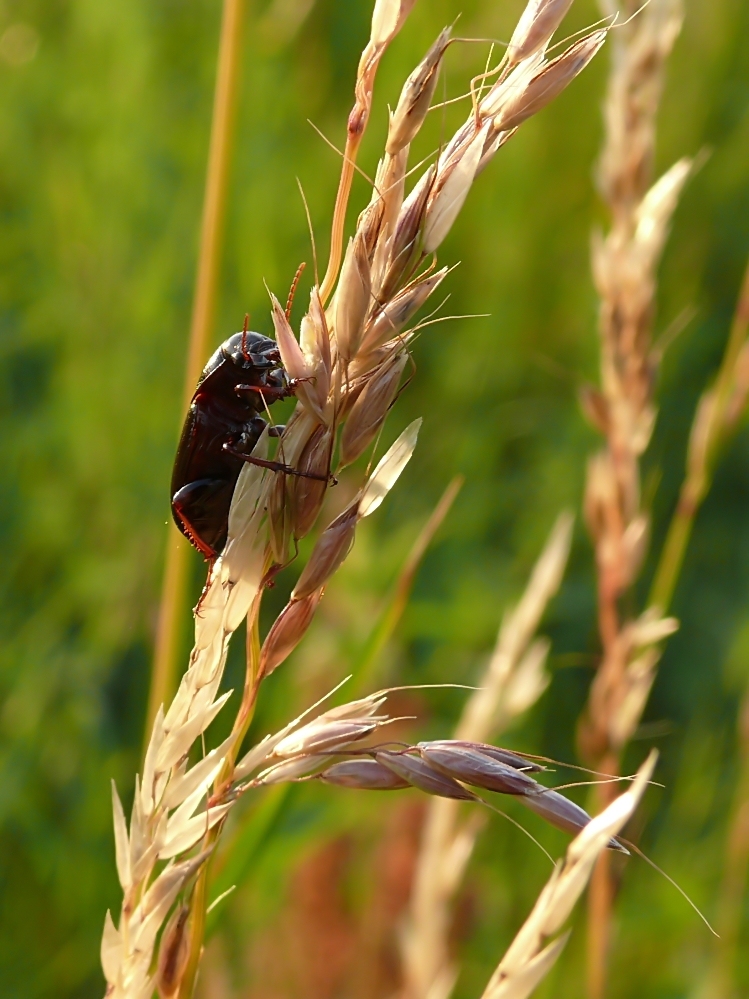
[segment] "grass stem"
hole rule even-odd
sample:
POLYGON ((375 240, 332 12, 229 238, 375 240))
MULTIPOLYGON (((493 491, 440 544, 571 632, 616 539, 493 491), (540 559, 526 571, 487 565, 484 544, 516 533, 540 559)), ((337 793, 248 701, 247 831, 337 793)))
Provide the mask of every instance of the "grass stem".
MULTIPOLYGON (((221 28, 201 231, 183 396, 182 413, 189 406, 196 383, 209 352, 216 301, 220 257, 224 231, 231 155, 235 130, 242 30, 245 0, 224 0, 221 28)), ((168 529, 167 552, 145 728, 146 740, 150 737, 153 721, 160 704, 167 702, 174 690, 180 627, 186 600, 188 558, 189 545, 171 523, 168 529)))
POLYGON ((713 388, 714 402, 710 415, 704 445, 695 456, 698 460, 688 461, 686 474, 656 570, 650 594, 650 605, 658 606, 665 612, 671 603, 697 512, 711 485, 717 454, 730 432, 726 419, 735 385, 736 366, 749 332, 749 265, 744 276, 723 359, 713 388))

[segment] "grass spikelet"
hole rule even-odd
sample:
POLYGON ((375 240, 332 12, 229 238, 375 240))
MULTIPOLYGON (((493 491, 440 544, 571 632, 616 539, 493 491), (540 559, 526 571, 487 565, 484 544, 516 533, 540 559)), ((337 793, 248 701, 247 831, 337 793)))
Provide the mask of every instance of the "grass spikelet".
MULTIPOLYGON (((414 0, 376 0, 369 39, 359 61, 337 198, 333 211, 330 261, 320 286, 314 285, 298 337, 277 298, 271 295, 271 312, 281 354, 297 392, 297 404, 276 446, 272 435, 264 431, 237 482, 228 519, 228 541, 213 565, 195 613, 195 644, 175 697, 155 713, 129 828, 115 796, 115 831, 123 904, 118 924, 106 919, 102 955, 110 995, 125 999, 151 995, 157 963, 162 994, 191 999, 203 947, 207 901, 206 866, 238 797, 260 783, 305 778, 321 768, 323 757, 342 752, 387 722, 376 715, 378 697, 361 701, 361 715, 330 714, 313 729, 294 723, 238 758, 264 677, 279 666, 305 635, 327 583, 350 551, 359 521, 377 510, 412 456, 421 420, 411 424, 382 458, 348 507, 321 532, 285 608, 262 642, 259 621, 264 588, 287 561, 292 544, 313 529, 328 486, 336 482, 331 460, 340 450, 339 462, 353 461, 377 433, 399 387, 411 331, 403 328, 445 277, 446 269, 435 270, 431 258, 452 226, 476 176, 501 146, 491 115, 479 104, 407 195, 408 145, 423 123, 450 34, 445 29, 407 82, 393 118, 369 204, 359 217, 339 273, 346 212, 358 150, 369 119, 377 68, 384 53, 405 22, 414 0), (230 738, 191 766, 195 746, 231 696, 219 693, 231 637, 245 619, 248 631, 247 671, 230 738), (290 485, 277 472, 279 461, 300 474, 321 476, 290 485), (305 742, 299 752, 283 758, 277 755, 290 735, 305 742), (171 914, 159 964, 154 957, 156 940, 171 914)), ((416 753, 397 759, 382 749, 377 764, 409 770, 411 783, 447 787, 452 780, 429 768, 416 753)), ((542 659, 537 649, 520 670, 524 693, 513 704, 528 703, 543 688, 542 659)), ((463 799, 477 797, 455 782, 463 799)))

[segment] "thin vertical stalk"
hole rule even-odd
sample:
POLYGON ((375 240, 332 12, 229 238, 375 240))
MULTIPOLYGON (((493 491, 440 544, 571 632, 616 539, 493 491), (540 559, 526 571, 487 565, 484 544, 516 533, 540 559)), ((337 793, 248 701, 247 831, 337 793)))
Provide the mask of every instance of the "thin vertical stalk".
MULTIPOLYGON (((183 413, 189 404, 198 378, 209 350, 215 309, 221 249, 225 225, 229 172, 235 129, 240 62, 240 51, 245 0, 224 0, 199 250, 183 397, 183 413)), ((148 739, 158 707, 169 699, 174 690, 181 618, 185 608, 189 544, 171 523, 168 529, 166 564, 164 573, 145 730, 148 739)))
POLYGON ((744 276, 725 351, 714 387, 708 391, 713 393, 714 402, 708 415, 709 420, 703 445, 695 456, 698 460, 689 461, 676 508, 671 520, 650 593, 650 603, 666 612, 671 602, 697 512, 711 485, 717 453, 731 428, 727 424, 727 416, 736 382, 736 370, 740 355, 749 334, 749 265, 744 276))
MULTIPOLYGON (((611 917, 614 900, 614 888, 611 872, 611 857, 607 850, 599 855, 590 880, 588 907, 587 941, 588 949, 587 978, 588 995, 592 997, 602 997, 606 992, 607 971, 611 934, 611 917)), ((604 810, 616 797, 616 784, 600 784, 596 789, 597 812, 604 810)), ((615 754, 610 754, 601 762, 601 772, 614 775, 619 771, 619 762, 615 754)))
POLYGON ((353 134, 349 131, 345 148, 342 169, 335 203, 331 233, 331 240, 328 264, 320 290, 321 301, 325 303, 329 297, 335 284, 341 260, 346 212, 354 174, 356 159, 361 141, 361 134, 353 134))

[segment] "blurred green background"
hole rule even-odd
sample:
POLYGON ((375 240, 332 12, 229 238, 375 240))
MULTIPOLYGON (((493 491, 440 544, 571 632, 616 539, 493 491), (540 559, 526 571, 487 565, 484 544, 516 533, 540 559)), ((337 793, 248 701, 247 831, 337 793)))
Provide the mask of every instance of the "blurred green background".
MULTIPOLYGON (((119 907, 111 833, 110 778, 129 802, 140 747, 165 540, 170 466, 177 437, 220 18, 219 0, 4 0, 0 7, 0 636, 0 995, 5 999, 88 999, 104 992, 97 950, 105 909, 119 907)), ((365 525, 306 642, 264 688, 256 732, 282 724, 356 663, 405 552, 451 477, 460 471, 467 480, 417 579, 412 603, 370 682, 472 681, 491 647, 504 607, 517 597, 559 509, 580 506, 586 458, 598 444, 576 406, 577 385, 597 376, 596 306, 587 259, 591 228, 605 220, 593 182, 608 56, 606 50, 558 102, 524 127, 479 180, 440 257, 462 265, 448 278, 448 312, 491 315, 429 327, 415 347, 416 375, 387 425, 388 442, 417 414, 425 419, 415 458, 382 510, 365 525)), ((315 787, 247 806, 233 832, 239 889, 218 910, 202 988, 210 996, 385 997, 396 979, 395 923, 421 807, 416 793, 390 799, 315 787)), ((681 479, 686 440, 696 399, 719 362, 749 245, 749 6, 739 0, 687 0, 685 28, 671 60, 660 122, 658 168, 705 149, 710 155, 683 195, 662 269, 657 329, 661 333, 688 306, 695 316, 666 355, 659 387, 661 418, 646 462, 657 552, 681 479)), ((339 160, 307 123, 308 118, 341 145, 356 63, 367 34, 370 4, 336 0, 275 0, 248 5, 238 126, 215 342, 240 327, 245 310, 263 333, 270 330, 263 279, 283 297, 300 260, 311 261, 307 228, 295 178, 302 181, 323 258, 339 160)), ((683 626, 668 646, 630 765, 658 744, 665 790, 648 795, 643 846, 713 915, 737 770, 736 713, 749 673, 749 436, 743 428, 723 457, 713 490, 698 519, 674 606, 683 626)), ((611 996, 692 996, 712 957, 712 938, 672 887, 636 860, 627 868, 617 917, 611 996)), ((455 942, 462 968, 455 999, 476 997, 547 876, 544 858, 499 818, 489 824, 469 870, 455 942)), ((569 571, 543 627, 553 640, 551 689, 506 743, 574 761, 574 729, 597 656, 591 546, 578 522, 569 571)), ((459 31, 471 37, 508 38, 522 4, 422 0, 382 65, 373 120, 360 163, 373 172, 390 102, 440 28, 461 13, 459 31)), ((543 995, 582 994, 584 926, 579 912, 573 938, 543 995)), ((439 691, 418 695, 419 733, 448 735, 463 695, 439 691)), ((487 58, 484 44, 453 47, 447 59, 446 94, 455 97, 487 58)), ((568 19, 572 31, 599 17, 593 2, 581 0, 568 19)), ((463 111, 452 109, 425 140, 425 154, 463 111)), ((563 850, 565 837, 533 825, 552 853, 563 850)), ((268 599, 268 615, 281 606, 292 573, 268 599)), ((243 665, 237 648, 226 681, 236 687, 243 665)), ((748 955, 740 970, 740 994, 749 992, 748 955)), ((360 178, 353 189, 357 209, 368 195, 360 178)), ((194 557, 195 593, 203 569, 194 557)))

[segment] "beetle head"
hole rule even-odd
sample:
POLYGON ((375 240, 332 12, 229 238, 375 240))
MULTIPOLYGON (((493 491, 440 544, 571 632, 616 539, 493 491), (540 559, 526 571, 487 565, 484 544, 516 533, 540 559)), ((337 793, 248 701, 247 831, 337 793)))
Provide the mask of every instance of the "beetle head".
POLYGON ((280 356, 278 347, 275 341, 261 334, 251 331, 243 331, 235 334, 226 340, 222 348, 223 356, 237 367, 245 371, 266 371, 280 367, 280 356))

